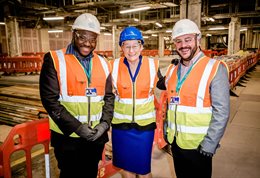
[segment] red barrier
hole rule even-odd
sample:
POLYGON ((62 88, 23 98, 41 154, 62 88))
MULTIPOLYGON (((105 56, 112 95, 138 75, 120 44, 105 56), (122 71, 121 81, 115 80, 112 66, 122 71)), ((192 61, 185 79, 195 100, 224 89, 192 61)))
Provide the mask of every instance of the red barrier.
POLYGON ((95 51, 95 53, 103 56, 107 58, 113 58, 113 51, 95 51))
MULTIPOLYGON (((5 141, 0 147, 0 177, 11 178, 11 170, 10 161, 11 155, 15 152, 20 150, 24 150, 26 154, 26 165, 27 177, 30 178, 32 177, 32 169, 31 150, 34 146, 39 144, 43 144, 45 149, 45 155, 49 153, 49 146, 50 138, 49 123, 48 119, 40 119, 38 120, 32 121, 16 125, 11 131, 5 141)), ((98 173, 98 178, 106 178, 118 172, 120 169, 113 166, 112 164, 112 160, 106 160, 105 154, 105 150, 104 148, 102 159, 102 161, 100 161, 98 173)), ((49 159, 45 161, 46 167, 46 177, 50 177, 49 166, 49 159)))
POLYGON ((171 50, 166 49, 165 51, 164 49, 164 56, 168 56, 172 54, 171 50))
POLYGON ((229 69, 229 76, 230 88, 233 89, 236 85, 240 79, 240 78, 244 76, 247 70, 248 70, 252 67, 258 62, 257 55, 250 55, 234 63, 228 65, 229 69))
POLYGON ((42 57, 36 56, 22 56, 18 57, 8 57, 0 58, 0 70, 1 72, 12 73, 31 72, 40 72, 42 65, 43 62, 42 57))
POLYGON ((107 178, 115 174, 121 170, 121 169, 118 168, 113 166, 112 161, 113 160, 106 160, 105 151, 105 150, 103 151, 102 160, 99 165, 98 173, 97 178, 107 178))
POLYGON ((156 98, 155 100, 156 116, 156 123, 157 127, 155 131, 155 134, 154 141, 158 146, 160 149, 166 146, 167 144, 164 139, 163 134, 163 122, 166 116, 167 102, 167 93, 166 91, 162 91, 160 96, 159 103, 156 98))
MULTIPOLYGON (((44 146, 45 151, 45 155, 49 155, 49 142, 50 138, 49 125, 48 119, 42 119, 34 121, 33 121, 20 124, 16 125, 11 131, 1 147, 0 148, 0 177, 9 178, 11 178, 11 173, 10 158, 13 153, 20 150, 24 150, 26 155, 26 165, 27 177, 30 178, 32 177, 31 152, 32 147, 38 144, 43 144, 44 146)), ((49 163, 45 162, 45 164, 49 166, 49 163)), ((46 166, 46 174, 48 168, 46 166)))

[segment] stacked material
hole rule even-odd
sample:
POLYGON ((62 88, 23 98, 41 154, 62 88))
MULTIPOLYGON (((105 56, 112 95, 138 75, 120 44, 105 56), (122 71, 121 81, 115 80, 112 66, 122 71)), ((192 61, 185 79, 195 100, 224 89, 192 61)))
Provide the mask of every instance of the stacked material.
POLYGON ((231 71, 236 68, 249 59, 253 58, 255 55, 255 53, 250 51, 245 51, 241 50, 236 53, 232 55, 228 55, 216 56, 214 58, 219 60, 223 60, 228 66, 230 71, 231 71))
POLYGON ((39 90, 37 84, 36 87, 34 85, 30 84, 23 83, 23 85, 15 84, 11 81, 10 82, 6 81, 1 81, 0 96, 0 124, 4 124, 12 126, 21 123, 38 119, 47 117, 47 114, 45 110, 42 106, 39 95, 39 90))

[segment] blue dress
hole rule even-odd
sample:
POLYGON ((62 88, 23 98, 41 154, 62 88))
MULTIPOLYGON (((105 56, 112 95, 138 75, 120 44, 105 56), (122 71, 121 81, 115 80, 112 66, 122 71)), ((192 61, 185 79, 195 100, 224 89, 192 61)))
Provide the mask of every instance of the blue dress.
MULTIPOLYGON (((113 165, 128 171, 133 172, 137 174, 143 175, 147 174, 151 172, 151 162, 152 148, 154 137, 154 129, 150 130, 138 130, 135 128, 125 129, 121 129, 112 127, 112 139, 113 161, 113 165)), ((134 82, 139 71, 141 66, 142 56, 140 56, 140 60, 138 66, 134 75, 132 75, 128 62, 125 57, 124 62, 127 66, 131 77, 133 82, 134 82)))
POLYGON ((115 166, 134 173, 143 175, 147 174, 151 172, 151 162, 152 148, 154 136, 154 130, 142 131, 140 131, 134 128, 129 130, 124 130, 112 128, 112 139, 113 161, 113 165, 115 166))

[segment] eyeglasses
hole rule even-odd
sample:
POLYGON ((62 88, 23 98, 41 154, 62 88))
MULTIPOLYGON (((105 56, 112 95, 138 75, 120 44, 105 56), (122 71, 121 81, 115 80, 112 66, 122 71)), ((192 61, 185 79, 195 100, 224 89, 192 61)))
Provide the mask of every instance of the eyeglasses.
POLYGON ((132 48, 134 52, 135 51, 136 51, 140 49, 141 44, 134 44, 133 46, 129 45, 123 45, 123 47, 126 51, 130 51, 132 48))
POLYGON ((84 43, 87 42, 92 43, 90 44, 96 43, 96 38, 89 38, 89 35, 83 35, 79 33, 76 31, 75 32, 76 36, 80 42, 80 43, 84 43))
POLYGON ((182 43, 189 44, 194 40, 195 40, 195 37, 188 37, 183 40, 179 39, 176 39, 174 40, 175 44, 179 45, 180 44, 182 43))

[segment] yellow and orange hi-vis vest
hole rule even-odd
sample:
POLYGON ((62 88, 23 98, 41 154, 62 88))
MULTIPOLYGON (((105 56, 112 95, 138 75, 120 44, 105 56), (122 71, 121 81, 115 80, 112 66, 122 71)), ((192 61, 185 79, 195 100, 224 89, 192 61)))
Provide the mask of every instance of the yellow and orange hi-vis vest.
POLYGON ((176 87, 178 80, 178 73, 177 75, 178 66, 170 65, 166 73, 166 79, 165 83, 167 88, 168 102, 167 121, 168 119, 167 138, 169 143, 173 143, 174 137, 176 137, 176 142, 178 146, 184 149, 196 149, 203 139, 207 132, 212 116, 212 110, 210 93, 209 88, 210 88, 210 84, 217 72, 219 66, 222 62, 226 66, 223 62, 203 56, 194 65, 190 73, 187 77, 180 89, 178 94, 176 91, 176 87), (178 96, 180 100, 180 104, 171 104, 170 100, 175 97, 178 96))
POLYGON ((155 115, 154 96, 154 90, 156 86, 156 82, 158 81, 157 73, 159 64, 159 61, 151 58, 143 57, 141 66, 138 74, 134 83, 132 80, 127 67, 124 63, 124 57, 113 60, 112 68, 113 87, 116 94, 115 98, 114 115, 112 122, 112 124, 131 123, 136 123, 141 126, 145 126, 151 123, 155 122, 156 114, 155 115))
MULTIPOLYGON (((54 64, 55 70, 57 71, 57 75, 60 87, 60 95, 59 100, 62 105, 78 120, 83 123, 91 123, 92 128, 93 127, 98 124, 100 119, 102 115, 102 108, 104 104, 104 100, 106 80, 109 75, 111 71, 111 68, 108 61, 94 53, 92 60, 91 83, 89 83, 85 72, 83 67, 79 61, 74 55, 70 54, 65 54, 65 49, 54 51, 50 51, 54 64), (86 88, 96 88, 96 96, 92 96, 90 97, 86 96, 86 88)), ((56 132, 63 134, 62 132, 53 120, 50 117, 50 129, 56 132)), ((78 137, 78 134, 73 133, 69 136, 74 137, 78 137)))

